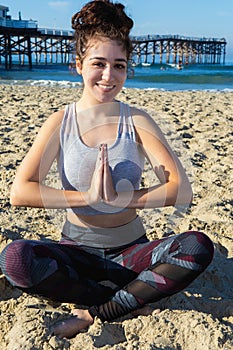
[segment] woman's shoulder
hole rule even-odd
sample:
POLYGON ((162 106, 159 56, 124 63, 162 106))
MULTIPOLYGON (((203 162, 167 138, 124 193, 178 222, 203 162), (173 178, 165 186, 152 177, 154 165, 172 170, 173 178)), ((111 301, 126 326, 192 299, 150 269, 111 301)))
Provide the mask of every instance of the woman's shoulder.
POLYGON ((131 114, 134 118, 139 117, 144 118, 148 119, 146 118, 151 118, 149 114, 149 113, 144 110, 134 106, 129 106, 130 108, 131 114))
POLYGON ((61 124, 64 117, 65 112, 65 108, 61 109, 60 109, 54 112, 50 115, 49 115, 47 119, 46 119, 44 124, 50 124, 57 125, 57 126, 61 124))
POLYGON ((63 120, 65 115, 68 114, 73 113, 74 109, 74 106, 75 102, 72 102, 72 103, 65 105, 63 108, 59 109, 51 114, 47 119, 46 122, 58 124, 61 124, 63 120))
POLYGON ((150 135, 154 135, 157 138, 162 139, 165 137, 164 136, 162 131, 155 120, 159 117, 154 113, 153 112, 153 116, 148 112, 142 109, 132 106, 130 106, 130 112, 133 120, 134 126, 136 130, 140 137, 150 134, 150 135))
POLYGON ((135 127, 139 127, 141 126, 146 127, 146 126, 150 127, 157 128, 158 126, 156 122, 156 118, 151 116, 148 112, 144 110, 133 106, 128 106, 130 107, 130 111, 135 127))
POLYGON ((139 117, 144 118, 150 118, 150 116, 146 111, 139 108, 131 105, 122 101, 118 101, 125 111, 127 111, 126 113, 127 115, 132 117, 135 118, 139 117))
POLYGON ((64 117, 65 109, 62 109, 54 112, 50 115, 47 118, 44 122, 39 131, 38 135, 45 135, 49 136, 51 134, 55 135, 57 132, 58 134, 64 117))

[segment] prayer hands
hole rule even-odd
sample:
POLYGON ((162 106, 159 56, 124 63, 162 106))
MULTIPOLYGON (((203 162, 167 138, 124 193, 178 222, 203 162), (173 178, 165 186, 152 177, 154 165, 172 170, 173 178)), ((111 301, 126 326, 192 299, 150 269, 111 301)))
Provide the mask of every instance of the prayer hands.
POLYGON ((107 144, 101 144, 99 148, 99 153, 97 158, 95 170, 93 175, 91 184, 90 188, 87 193, 87 200, 89 205, 94 204, 101 202, 105 202, 110 204, 117 198, 117 194, 114 187, 111 172, 109 167, 108 154, 107 144))

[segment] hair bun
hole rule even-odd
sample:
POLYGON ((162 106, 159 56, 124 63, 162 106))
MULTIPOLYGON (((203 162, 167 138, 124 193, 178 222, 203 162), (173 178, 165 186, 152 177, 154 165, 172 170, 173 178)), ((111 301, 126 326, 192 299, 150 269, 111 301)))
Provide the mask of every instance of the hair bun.
POLYGON ((72 28, 76 31, 98 28, 99 27, 104 27, 113 26, 117 29, 125 33, 126 35, 129 34, 130 30, 133 26, 133 21, 125 14, 124 10, 125 6, 119 3, 115 4, 107 0, 96 0, 98 1, 93 1, 87 4, 82 8, 80 12, 76 13, 72 18, 72 28))
POLYGON ((72 27, 75 31, 75 41, 76 56, 82 61, 85 55, 88 45, 90 39, 96 37, 104 37, 112 40, 116 40, 123 45, 123 47, 126 51, 128 60, 133 49, 129 35, 130 31, 133 26, 133 20, 127 16, 124 10, 125 6, 119 2, 115 4, 109 0, 94 0, 89 2, 78 12, 72 17, 72 27))

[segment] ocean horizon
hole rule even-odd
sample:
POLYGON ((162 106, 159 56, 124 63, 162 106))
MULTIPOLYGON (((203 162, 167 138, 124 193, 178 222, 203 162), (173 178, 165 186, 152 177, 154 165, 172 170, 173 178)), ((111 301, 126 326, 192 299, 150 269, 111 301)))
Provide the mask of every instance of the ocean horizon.
MULTIPOLYGON (((125 88, 146 89, 155 89, 170 91, 204 90, 223 91, 233 91, 233 62, 222 64, 195 64, 183 65, 180 70, 177 65, 169 64, 156 64, 144 66, 140 65, 130 68, 129 72, 129 76, 126 81, 124 86, 125 88)), ((35 65, 30 69, 26 66, 21 66, 13 65, 12 70, 5 70, 4 66, 0 66, 0 84, 38 85, 42 86, 67 87, 82 87, 82 78, 69 68, 69 65, 54 64, 46 65, 41 64, 35 65)))

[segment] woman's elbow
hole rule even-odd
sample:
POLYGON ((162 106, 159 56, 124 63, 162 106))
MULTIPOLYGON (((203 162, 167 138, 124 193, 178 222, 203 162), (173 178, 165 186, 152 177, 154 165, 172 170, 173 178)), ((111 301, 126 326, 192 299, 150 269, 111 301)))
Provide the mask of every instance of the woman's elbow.
POLYGON ((193 193, 191 185, 189 181, 187 180, 188 181, 184 181, 179 185, 177 186, 177 190, 176 203, 174 204, 182 205, 191 204, 193 197, 193 193))
POLYGON ((13 206, 25 206, 25 201, 23 196, 22 195, 23 191, 21 189, 21 191, 13 184, 10 191, 10 204, 13 206))
POLYGON ((11 189, 10 196, 10 204, 13 206, 19 206, 19 202, 20 202, 18 197, 16 193, 16 192, 11 189))

